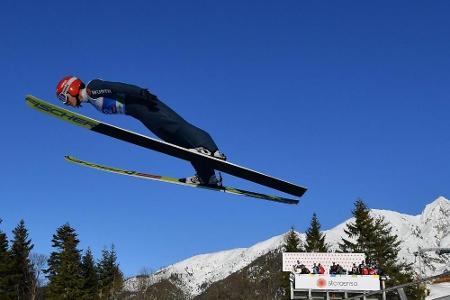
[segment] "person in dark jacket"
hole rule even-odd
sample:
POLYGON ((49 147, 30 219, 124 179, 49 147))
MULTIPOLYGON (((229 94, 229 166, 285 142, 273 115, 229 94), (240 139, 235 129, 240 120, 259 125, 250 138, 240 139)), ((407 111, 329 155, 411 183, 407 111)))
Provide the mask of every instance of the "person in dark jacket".
MULTIPOLYGON (((56 95, 64 104, 74 107, 79 107, 85 103, 90 103, 98 110, 106 114, 123 114, 128 115, 140 121, 159 138, 167 142, 219 159, 226 160, 226 156, 219 151, 218 147, 210 135, 205 131, 189 123, 168 106, 146 89, 135 85, 118 82, 114 82, 97 79, 92 80, 85 85, 80 79, 74 76, 66 76, 57 84, 56 95)), ((182 182, 197 184, 216 185, 221 185, 221 181, 216 175, 214 170, 209 167, 196 163, 192 163, 196 172, 194 176, 181 179, 182 182)))
POLYGON ((310 274, 310 270, 304 265, 302 263, 301 268, 301 274, 310 274))
POLYGON ((353 275, 359 275, 360 273, 359 274, 359 269, 356 265, 356 263, 353 263, 353 265, 350 273, 348 274, 353 275))
POLYGON ((344 275, 348 273, 347 272, 340 264, 337 264, 336 269, 336 274, 340 275, 344 275))
POLYGON ((359 264, 358 269, 360 270, 358 270, 360 275, 363 275, 363 269, 366 269, 366 264, 364 260, 359 264))
POLYGON ((337 274, 338 269, 337 268, 337 264, 336 266, 335 262, 333 262, 332 265, 331 267, 330 265, 329 274, 337 274))

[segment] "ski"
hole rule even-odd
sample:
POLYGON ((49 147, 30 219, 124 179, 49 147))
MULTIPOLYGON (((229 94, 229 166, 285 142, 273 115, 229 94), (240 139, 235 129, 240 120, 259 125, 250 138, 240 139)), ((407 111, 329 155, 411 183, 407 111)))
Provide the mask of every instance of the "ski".
POLYGON ((37 110, 78 126, 121 140, 149 149, 153 150, 175 157, 192 162, 204 164, 216 170, 272 188, 295 196, 301 197, 307 189, 303 187, 235 164, 180 147, 176 145, 172 144, 137 133, 123 129, 113 125, 107 124, 49 103, 30 95, 26 95, 26 102, 29 106, 37 110))
POLYGON ((206 189, 221 192, 261 199, 273 201, 282 203, 291 204, 298 204, 299 200, 270 195, 248 191, 231 187, 219 186, 210 186, 206 185, 185 183, 176 178, 164 176, 145 173, 136 171, 117 168, 90 162, 84 160, 78 159, 72 156, 65 156, 64 158, 68 161, 75 164, 103 171, 145 179, 152 180, 198 188, 206 189))

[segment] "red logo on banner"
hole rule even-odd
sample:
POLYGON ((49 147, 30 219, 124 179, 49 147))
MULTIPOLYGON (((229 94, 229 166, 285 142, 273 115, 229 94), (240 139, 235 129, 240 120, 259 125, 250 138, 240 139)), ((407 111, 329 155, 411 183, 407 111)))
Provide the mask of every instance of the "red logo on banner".
POLYGON ((317 287, 321 288, 325 288, 327 284, 326 280, 322 278, 319 278, 317 281, 317 287))

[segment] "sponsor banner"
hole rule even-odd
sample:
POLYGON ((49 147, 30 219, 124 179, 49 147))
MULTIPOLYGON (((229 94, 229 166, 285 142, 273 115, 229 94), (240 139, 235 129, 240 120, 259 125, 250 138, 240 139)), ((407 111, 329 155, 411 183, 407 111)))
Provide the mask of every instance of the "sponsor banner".
POLYGON ((338 290, 361 291, 375 291, 380 290, 380 280, 379 275, 335 275, 299 274, 295 274, 295 289, 305 289, 328 290, 338 290))

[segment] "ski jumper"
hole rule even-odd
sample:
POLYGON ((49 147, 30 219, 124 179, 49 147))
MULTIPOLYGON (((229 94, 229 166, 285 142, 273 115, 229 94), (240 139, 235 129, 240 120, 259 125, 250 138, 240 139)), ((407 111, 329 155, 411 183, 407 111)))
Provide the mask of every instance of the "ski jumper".
MULTIPOLYGON (((205 131, 189 123, 174 111, 146 89, 133 85, 117 82, 104 81, 99 79, 95 79, 86 84, 86 90, 82 93, 81 98, 90 103, 98 110, 107 114, 124 114, 132 116, 140 121, 151 131, 162 140, 189 149, 203 147, 214 153, 218 148, 209 134, 205 131)), ((197 163, 192 163, 199 177, 206 181, 214 174, 214 170, 197 163)))

